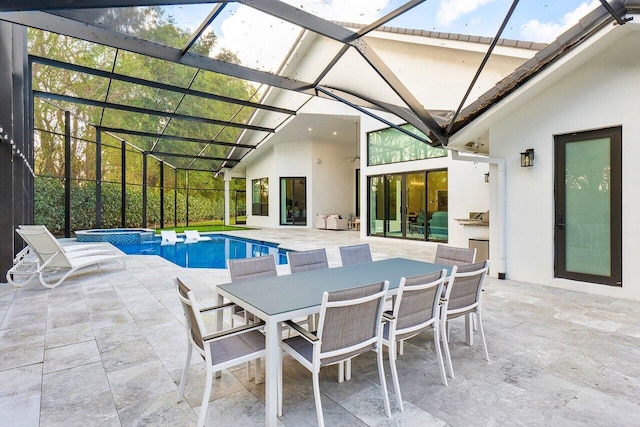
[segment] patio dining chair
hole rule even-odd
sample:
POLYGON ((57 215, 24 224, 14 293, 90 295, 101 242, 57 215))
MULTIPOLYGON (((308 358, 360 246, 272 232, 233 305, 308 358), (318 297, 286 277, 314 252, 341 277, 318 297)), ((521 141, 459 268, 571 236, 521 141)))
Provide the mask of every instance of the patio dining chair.
MULTIPOLYGON (((277 271, 274 254, 260 257, 237 259, 228 259, 228 268, 230 275, 231 282, 237 282, 243 280, 248 280, 269 277, 273 277, 277 276, 277 271)), ((246 312, 243 308, 236 306, 233 313, 230 326, 234 327, 234 319, 242 319, 245 323, 254 320, 254 316, 246 312)))
POLYGON ((446 245, 438 244, 436 249, 436 253, 434 263, 436 264, 448 266, 462 265, 466 265, 474 263, 476 255, 476 248, 464 248, 454 247, 446 245))
MULTIPOLYGON (((387 312, 383 315, 389 320, 384 324, 383 343, 389 350, 389 359, 394 387, 399 408, 402 412, 403 407, 396 365, 397 351, 396 343, 412 338, 428 328, 433 328, 434 344, 443 384, 448 385, 440 344, 440 298, 445 280, 448 272, 444 269, 432 273, 406 278, 402 278, 396 295, 392 312, 387 312)), ((445 346, 445 353, 448 353, 448 347, 445 346)))
POLYGON ((339 248, 341 257, 342 265, 345 266, 363 263, 372 262, 372 258, 370 249, 369 244, 358 244, 360 245, 344 246, 339 248))
MULTIPOLYGON (((288 262, 292 274, 308 271, 327 269, 329 269, 326 251, 323 247, 322 249, 303 251, 287 251, 287 258, 288 262)), ((306 322, 309 330, 314 330, 314 315, 308 315, 306 322)))
MULTIPOLYGON (((240 259, 229 259, 227 264, 230 275, 231 282, 277 276, 277 270, 274 254, 271 255, 240 259)), ((258 321, 257 317, 240 306, 234 305, 231 316, 231 327, 234 327, 236 319, 247 324, 258 321)), ((261 373, 261 368, 260 359, 256 359, 255 374, 256 383, 260 383, 261 373)), ((247 378, 251 379, 251 361, 247 361, 247 378)))
POLYGON ((287 254, 288 263, 292 274, 302 272, 329 268, 326 251, 323 247, 322 249, 303 251, 288 251, 287 254))
MULTIPOLYGON (((477 251, 477 248, 464 248, 454 247, 446 245, 438 244, 434 262, 436 264, 448 266, 455 266, 468 265, 474 263, 477 251)), ((474 317, 473 322, 473 327, 475 331, 477 328, 474 317)), ((446 289, 446 282, 445 284, 445 291, 446 289)), ((442 296, 444 297, 444 291, 442 296)))
MULTIPOLYGON (((451 319, 462 316, 467 316, 465 327, 468 342, 472 343, 472 337, 471 316, 475 314, 480 335, 483 344, 485 359, 489 363, 489 357, 482 322, 481 310, 483 285, 489 268, 489 260, 483 262, 467 265, 453 267, 442 303, 441 310, 441 327, 443 338, 443 344, 447 349, 449 338, 449 323, 451 319)), ((454 378, 454 374, 451 359, 448 351, 445 350, 451 378, 454 378)))
POLYGON ((257 330, 264 326, 264 322, 249 324, 236 328, 208 334, 203 320, 202 313, 210 313, 233 307, 232 303, 201 309, 193 292, 183 281, 176 277, 173 279, 185 316, 185 322, 188 338, 186 360, 179 386, 177 400, 182 401, 193 349, 204 359, 206 366, 206 382, 200 412, 198 418, 198 427, 203 426, 205 420, 213 382, 216 371, 224 369, 266 356, 264 335, 257 330))
MULTIPOLYGON (((324 292, 320 314, 320 319, 317 334, 307 331, 292 321, 285 322, 293 329, 297 331, 299 335, 283 340, 281 345, 283 350, 290 355, 312 373, 313 386, 318 425, 324 427, 324 422, 319 385, 319 372, 322 367, 343 362, 369 351, 375 351, 377 355, 378 372, 383 395, 385 414, 390 417, 390 408, 382 360, 382 321, 383 307, 389 285, 388 280, 359 287, 332 292, 324 292)), ((278 390, 282 393, 282 375, 280 370, 278 390)), ((279 413, 282 413, 282 396, 278 398, 279 406, 279 413)))
POLYGON ((236 259, 228 259, 228 267, 231 281, 235 282, 243 280, 248 280, 266 277, 272 277, 277 276, 277 270, 275 261, 275 257, 272 253, 271 255, 250 258, 236 259))

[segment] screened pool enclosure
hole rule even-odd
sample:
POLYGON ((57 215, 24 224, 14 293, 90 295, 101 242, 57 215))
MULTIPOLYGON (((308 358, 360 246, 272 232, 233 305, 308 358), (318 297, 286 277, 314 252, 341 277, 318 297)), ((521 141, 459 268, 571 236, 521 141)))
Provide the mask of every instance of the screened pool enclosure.
MULTIPOLYGON (((547 63, 581 42, 584 34, 570 34, 554 48, 524 64, 517 76, 504 80, 488 99, 472 102, 469 94, 496 46, 521 46, 521 38, 510 22, 567 14, 566 2, 550 2, 542 13, 525 2, 505 1, 482 27, 476 27, 473 15, 464 17, 477 37, 449 32, 432 18, 439 15, 442 3, 422 0, 369 2, 342 5, 337 2, 263 0, 259 1, 127 0, 3 0, 0 4, 0 136, 0 264, 5 271, 22 244, 13 231, 19 224, 44 223, 58 234, 68 236, 78 228, 134 226, 160 227, 215 220, 242 221, 246 214, 247 194, 242 160, 287 124, 315 96, 342 103, 430 147, 446 147, 448 138, 497 100, 511 92, 547 63), (414 94, 423 88, 409 85, 391 58, 381 58, 366 37, 384 25, 388 32, 478 42, 484 50, 475 76, 466 76, 458 84, 469 89, 454 111, 432 111, 414 94)), ((622 23, 628 1, 605 2, 580 23, 587 32, 613 22, 622 23)))

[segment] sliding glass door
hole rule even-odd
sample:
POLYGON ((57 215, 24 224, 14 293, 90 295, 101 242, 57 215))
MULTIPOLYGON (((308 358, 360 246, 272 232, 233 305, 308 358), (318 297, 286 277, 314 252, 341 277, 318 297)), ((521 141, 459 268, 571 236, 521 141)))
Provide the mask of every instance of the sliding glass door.
POLYGON ((369 177, 369 234, 373 236, 385 236, 384 225, 384 221, 386 217, 385 186, 384 176, 369 177))
POLYGON ((431 171, 427 173, 427 216, 428 220, 427 229, 427 239, 431 241, 448 241, 448 173, 445 169, 444 171, 431 171))
POLYGON ((405 237, 413 239, 425 239, 427 221, 426 208, 426 176, 425 172, 416 172, 407 174, 406 181, 406 203, 405 230, 405 237))
POLYGON ((404 195, 404 174, 398 174, 394 175, 386 175, 386 186, 387 194, 385 224, 387 237, 404 237, 404 230, 402 226, 403 221, 404 195))
POLYGON ((369 177, 369 235, 424 240, 448 241, 448 175, 446 169, 437 171, 422 171, 369 177))
POLYGON ((280 179, 280 225, 299 225, 303 226, 307 224, 306 195, 306 177, 284 177, 280 179))

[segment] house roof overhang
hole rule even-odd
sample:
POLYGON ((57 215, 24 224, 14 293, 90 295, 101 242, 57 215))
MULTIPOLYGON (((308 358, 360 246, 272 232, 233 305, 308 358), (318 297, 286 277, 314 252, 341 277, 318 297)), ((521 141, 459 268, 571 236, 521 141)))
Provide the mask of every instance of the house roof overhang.
POLYGON ((450 136, 448 148, 460 151, 488 154, 490 150, 490 129, 497 124, 506 119, 514 112, 554 85, 566 78, 592 60, 597 58, 613 46, 619 43, 627 37, 632 37, 640 42, 640 22, 630 22, 623 26, 617 25, 609 25, 603 27, 578 46, 541 70, 514 89, 496 99, 493 103, 489 104, 466 125, 450 136))
POLYGON ((640 29, 640 22, 633 21, 633 15, 640 13, 640 0, 619 1, 615 0, 611 5, 616 14, 624 18, 624 25, 620 25, 612 14, 604 7, 599 7, 586 16, 577 24, 568 30, 528 61, 461 111, 459 116, 453 124, 447 148, 468 152, 488 154, 490 149, 489 130, 493 125, 508 116, 511 112, 597 55, 629 34, 640 29))

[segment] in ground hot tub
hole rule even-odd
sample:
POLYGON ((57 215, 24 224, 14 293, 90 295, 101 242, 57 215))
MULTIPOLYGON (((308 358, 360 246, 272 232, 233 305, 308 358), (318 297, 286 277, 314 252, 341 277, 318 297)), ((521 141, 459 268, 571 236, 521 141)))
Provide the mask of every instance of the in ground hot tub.
POLYGON ((122 228, 118 229, 101 229, 79 230, 75 232, 78 242, 107 242, 120 245, 134 245, 153 240, 154 236, 154 230, 143 228, 122 228))

